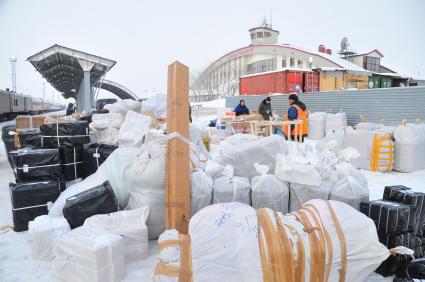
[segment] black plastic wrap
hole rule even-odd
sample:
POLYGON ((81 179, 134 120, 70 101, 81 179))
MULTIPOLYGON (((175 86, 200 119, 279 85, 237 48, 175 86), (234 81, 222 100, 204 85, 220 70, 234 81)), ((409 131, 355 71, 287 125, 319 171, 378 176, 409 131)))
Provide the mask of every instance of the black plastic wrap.
POLYGON ((84 172, 83 174, 84 169, 83 156, 84 149, 82 145, 77 147, 67 148, 59 148, 62 170, 63 174, 66 181, 71 181, 79 178, 83 178, 84 172))
POLYGON ((424 208, 425 200, 425 194, 420 192, 416 192, 410 188, 400 185, 395 186, 386 186, 384 192, 383 199, 403 203, 412 206, 411 212, 411 216, 409 222, 409 231, 414 232, 418 232, 422 227, 423 223, 425 219, 425 206, 424 208))
POLYGON ((407 233, 411 207, 407 205, 390 201, 384 200, 378 200, 367 203, 360 203, 360 212, 366 215, 372 219, 376 225, 378 234, 383 235, 399 234, 403 233, 407 233))
POLYGON ((38 130, 29 130, 31 131, 27 131, 21 132, 18 134, 20 146, 23 147, 41 148, 41 132, 38 130))
POLYGON ((62 172, 60 162, 59 149, 41 149, 23 148, 9 153, 12 161, 14 172, 15 172, 16 182, 48 180, 53 179, 62 179, 62 172))
POLYGON ((9 152, 14 151, 17 149, 15 145, 15 140, 14 135, 9 135, 8 132, 10 131, 14 131, 16 130, 16 126, 3 126, 2 129, 2 140, 4 144, 7 156, 9 162, 13 169, 13 165, 12 160, 9 154, 9 152))
POLYGON ((397 255, 391 255, 384 261, 381 264, 375 271, 376 272, 381 275, 385 277, 395 275, 403 277, 406 269, 409 262, 413 260, 413 256, 395 254, 397 255))
POLYGON ((42 135, 42 146, 45 148, 52 148, 81 146, 90 142, 88 121, 67 121, 65 122, 61 122, 45 124, 41 125, 40 128, 42 135))
POLYGON ((379 236, 379 241, 383 244, 389 249, 394 248, 398 246, 403 246, 413 250, 418 247, 422 246, 422 242, 420 238, 415 235, 417 234, 412 232, 410 233, 406 233, 391 235, 384 236, 382 235, 379 236))
POLYGON ((425 279, 425 259, 420 258, 422 259, 417 259, 412 261, 408 264, 406 274, 407 272, 408 277, 415 279, 425 279))
POLYGON ((83 162, 84 160, 84 177, 86 177, 96 172, 98 168, 108 157, 114 150, 118 148, 118 147, 113 145, 99 144, 92 144, 87 148, 85 148, 83 162))
POLYGON ((10 183, 9 186, 11 198, 14 226, 14 230, 17 232, 28 230, 28 223, 33 220, 38 216, 48 213, 48 206, 49 202, 52 203, 59 197, 61 191, 60 190, 61 180, 48 180, 46 181, 41 181, 17 183, 10 183))
POLYGON ((119 210, 119 205, 108 180, 101 185, 82 192, 67 199, 63 211, 65 217, 72 228, 75 228, 83 225, 85 219, 97 214, 105 214, 115 212, 119 210))

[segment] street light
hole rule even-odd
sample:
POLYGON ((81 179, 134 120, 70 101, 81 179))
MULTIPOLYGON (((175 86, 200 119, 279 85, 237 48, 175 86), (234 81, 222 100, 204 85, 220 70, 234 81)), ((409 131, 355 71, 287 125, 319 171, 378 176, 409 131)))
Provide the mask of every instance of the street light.
POLYGON ((314 58, 310 56, 308 60, 309 64, 309 68, 311 69, 312 67, 313 59, 314 58))

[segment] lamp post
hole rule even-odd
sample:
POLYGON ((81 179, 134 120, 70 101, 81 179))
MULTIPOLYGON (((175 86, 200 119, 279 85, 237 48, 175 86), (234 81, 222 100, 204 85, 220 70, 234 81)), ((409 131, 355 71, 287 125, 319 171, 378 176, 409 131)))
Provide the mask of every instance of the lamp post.
MULTIPOLYGON (((308 60, 309 64, 309 67, 311 71, 312 69, 313 57, 310 56, 308 60)), ((311 86, 310 90, 313 91, 313 74, 310 75, 312 75, 311 80, 311 86)))

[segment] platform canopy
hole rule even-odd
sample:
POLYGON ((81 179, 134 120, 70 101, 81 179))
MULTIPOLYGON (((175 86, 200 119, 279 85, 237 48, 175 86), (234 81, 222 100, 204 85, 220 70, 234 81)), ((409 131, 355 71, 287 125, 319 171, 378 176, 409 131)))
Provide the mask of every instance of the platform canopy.
POLYGON ((90 70, 90 86, 94 86, 116 63, 115 61, 76 50, 58 45, 54 45, 32 56, 27 59, 46 80, 58 91, 62 93, 70 91, 78 92, 80 88, 84 73, 82 62, 89 62, 94 64, 90 70))

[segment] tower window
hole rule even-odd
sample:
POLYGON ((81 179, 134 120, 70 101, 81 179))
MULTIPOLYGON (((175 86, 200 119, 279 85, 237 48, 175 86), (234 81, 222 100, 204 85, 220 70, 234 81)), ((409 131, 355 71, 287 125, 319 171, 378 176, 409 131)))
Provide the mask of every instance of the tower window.
POLYGON ((263 38, 263 32, 257 32, 257 38, 263 38))
POLYGON ((255 33, 251 33, 251 39, 255 39, 255 33))
POLYGON ((267 37, 271 37, 271 33, 269 32, 264 32, 264 36, 267 37))

